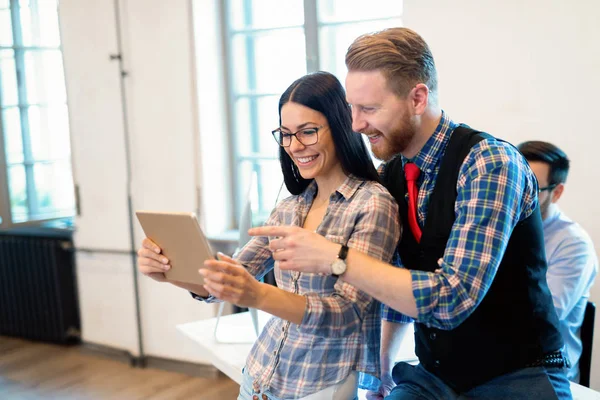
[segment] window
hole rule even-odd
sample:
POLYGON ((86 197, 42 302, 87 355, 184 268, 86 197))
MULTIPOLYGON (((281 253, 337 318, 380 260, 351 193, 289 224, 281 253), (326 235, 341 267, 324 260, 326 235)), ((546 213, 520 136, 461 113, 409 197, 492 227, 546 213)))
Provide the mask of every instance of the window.
POLYGON ((278 124, 277 104, 281 93, 296 79, 309 72, 325 70, 333 73, 344 83, 346 71, 344 59, 347 48, 354 39, 361 34, 401 25, 402 1, 394 0, 298 0, 228 0, 225 7, 226 37, 224 42, 227 48, 229 76, 229 125, 232 132, 232 144, 235 206, 239 213, 245 201, 247 186, 255 173, 257 181, 257 189, 252 194, 251 201, 256 224, 262 222, 274 207, 283 181, 278 160, 278 148, 270 133, 278 124))
POLYGON ((0 0, 0 161, 0 171, 6 179, 2 179, 4 198, 0 197, 0 212, 4 220, 1 227, 73 216, 75 207, 71 166, 68 115, 58 21, 57 0, 0 0))

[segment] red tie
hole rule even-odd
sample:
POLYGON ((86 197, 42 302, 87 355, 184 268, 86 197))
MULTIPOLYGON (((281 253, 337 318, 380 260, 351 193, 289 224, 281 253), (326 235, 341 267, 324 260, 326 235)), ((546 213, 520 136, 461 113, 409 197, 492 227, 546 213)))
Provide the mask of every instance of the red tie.
POLYGON ((422 233, 417 218, 418 190, 417 184, 416 182, 420 174, 419 168, 413 163, 408 162, 404 167, 409 197, 408 214, 409 225, 414 236, 417 242, 420 243, 422 233))

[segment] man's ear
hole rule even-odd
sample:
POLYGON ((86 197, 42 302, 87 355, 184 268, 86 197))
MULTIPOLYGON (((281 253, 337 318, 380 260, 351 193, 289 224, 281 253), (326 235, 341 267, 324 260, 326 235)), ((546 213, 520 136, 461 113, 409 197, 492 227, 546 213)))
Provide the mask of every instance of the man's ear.
POLYGON ((411 105, 413 109, 413 113, 416 115, 422 115, 425 111, 428 105, 430 92, 428 87, 423 83, 419 83, 410 91, 409 97, 411 101, 411 105))
POLYGON ((563 183, 559 183, 556 187, 552 192, 552 203, 556 203, 559 200, 563 193, 565 185, 563 183))

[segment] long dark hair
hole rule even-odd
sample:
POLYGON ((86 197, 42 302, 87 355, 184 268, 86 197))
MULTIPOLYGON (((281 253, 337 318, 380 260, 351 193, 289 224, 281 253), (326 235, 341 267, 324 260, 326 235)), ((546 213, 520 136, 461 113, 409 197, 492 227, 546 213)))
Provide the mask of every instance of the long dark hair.
MULTIPOLYGON (((352 131, 352 120, 350 107, 346 102, 344 89, 338 79, 333 75, 327 72, 319 71, 304 76, 292 83, 281 96, 279 103, 279 121, 281 126, 281 111, 283 106, 289 102, 297 103, 319 112, 326 117, 335 147, 336 154, 346 175, 351 174, 363 179, 380 182, 380 180, 366 146, 360 134, 352 131)), ((303 192, 313 179, 303 179, 295 164, 282 146, 279 152, 279 156, 285 184, 291 194, 297 195, 303 192)))

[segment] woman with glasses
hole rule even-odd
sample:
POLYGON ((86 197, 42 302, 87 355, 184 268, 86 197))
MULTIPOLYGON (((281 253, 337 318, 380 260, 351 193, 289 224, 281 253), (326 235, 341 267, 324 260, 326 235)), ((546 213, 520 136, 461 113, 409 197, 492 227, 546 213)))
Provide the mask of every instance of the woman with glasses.
MULTIPOLYGON (((206 301, 224 300, 240 306, 260 309, 273 315, 258 338, 247 359, 238 400, 265 399, 323 399, 350 400, 356 398, 358 386, 377 391, 380 366, 379 356, 381 309, 379 302, 345 282, 340 276, 345 270, 345 258, 348 247, 358 249, 382 260, 391 261, 399 237, 398 210, 394 199, 379 183, 379 177, 360 134, 353 132, 351 126, 351 111, 345 99, 345 90, 334 75, 324 72, 317 72, 298 79, 282 95, 279 102, 280 127, 271 132, 280 147, 279 157, 286 187, 292 195, 280 202, 272 212, 265 225, 292 225, 315 231, 340 245, 339 253, 331 255, 332 275, 307 274, 280 270, 271 253, 279 250, 269 247, 270 237, 255 237, 232 258, 221 255, 220 260, 208 261, 200 272, 205 278, 205 286, 178 284, 194 293, 196 298, 206 301), (259 282, 262 277, 274 267, 277 287, 259 282)), ((140 253, 139 267, 141 272, 150 276, 165 271, 159 263, 160 256, 151 250, 157 246, 146 238, 140 253)))

